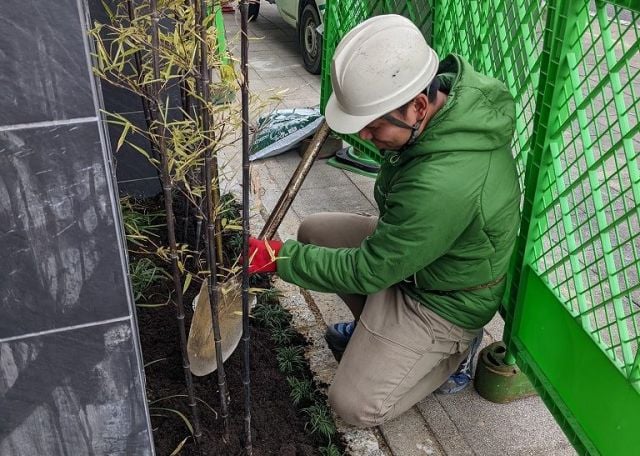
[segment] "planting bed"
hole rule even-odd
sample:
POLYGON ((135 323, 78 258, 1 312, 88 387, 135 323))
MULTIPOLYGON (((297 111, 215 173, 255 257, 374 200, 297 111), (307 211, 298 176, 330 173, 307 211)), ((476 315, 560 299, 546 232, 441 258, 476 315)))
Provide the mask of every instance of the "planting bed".
MULTIPOLYGON (((279 455, 286 456, 319 454, 316 448, 322 444, 306 432, 304 419, 296 410, 289 398, 289 390, 284 376, 278 369, 273 344, 266 329, 253 327, 251 343, 252 427, 255 455, 279 455)), ((171 305, 159 308, 139 309, 138 316, 144 363, 162 359, 146 368, 148 398, 151 403, 151 413, 155 415, 166 415, 152 417, 156 449, 158 456, 169 455, 189 433, 187 427, 175 413, 157 410, 152 407, 177 409, 190 419, 190 412, 186 404, 186 398, 176 398, 153 403, 154 400, 178 394, 185 394, 185 384, 175 319, 175 310, 171 305)), ((243 393, 241 379, 241 345, 225 364, 231 400, 230 405, 230 419, 231 441, 226 445, 222 440, 222 423, 206 405, 199 404, 204 446, 208 455, 231 455, 242 454, 243 418, 243 393)), ((197 397, 219 410, 219 399, 217 387, 217 374, 213 374, 203 377, 194 377, 195 392, 197 397)), ((198 454, 190 438, 181 454, 198 454)), ((187 312, 187 328, 189 327, 191 312, 187 312)))
MULTIPOLYGON (((187 403, 185 381, 180 349, 175 306, 172 302, 165 306, 136 308, 146 376, 146 387, 150 408, 156 452, 157 456, 170 456, 179 447, 177 454, 188 455, 199 454, 188 427, 194 424, 187 403)), ((279 369, 276 354, 277 345, 273 341, 269 330, 252 321, 251 354, 251 385, 252 403, 251 418, 254 455, 296 456, 330 454, 318 449, 327 444, 327 439, 316 433, 312 433, 305 414, 301 410, 292 403, 286 377, 279 369)), ((202 446, 206 455, 244 455, 243 389, 241 380, 242 366, 242 342, 225 364, 230 401, 229 408, 230 442, 223 442, 223 422, 216 414, 220 408, 216 372, 204 377, 194 377, 195 395, 201 401, 198 406, 203 435, 202 446)), ((155 283, 144 291, 144 298, 138 299, 145 304, 163 303, 171 293, 171 281, 167 279, 155 283)), ((184 296, 185 324, 188 332, 192 316, 191 303, 201 285, 194 280, 184 296)), ((153 256, 134 253, 141 248, 130 245, 130 260, 133 264, 142 257, 147 257, 167 270, 167 266, 153 256)), ((157 200, 146 200, 141 205, 152 212, 161 210, 161 202, 157 200)), ((180 209, 176 204, 177 235, 179 242, 183 239, 180 209)), ((190 245, 195 238, 193 224, 188 224, 190 245)), ((269 287, 269 281, 261 277, 260 282, 252 286, 269 287)), ((297 376, 311 378, 306 365, 297 376)), ((297 334, 291 343, 299 346, 305 343, 297 334)), ((225 250, 235 243, 226 238, 225 250)), ((164 245, 162 230, 158 232, 160 243, 164 245)), ((226 251, 227 256, 234 256, 238 252, 226 251)), ((163 218, 155 223, 164 223, 163 218)))

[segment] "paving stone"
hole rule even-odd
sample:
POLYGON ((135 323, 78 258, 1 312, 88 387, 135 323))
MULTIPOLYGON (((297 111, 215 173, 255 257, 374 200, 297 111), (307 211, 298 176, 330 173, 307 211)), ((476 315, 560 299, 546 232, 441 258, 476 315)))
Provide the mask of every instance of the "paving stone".
POLYGON ((504 321, 500 315, 496 314, 493 318, 484 328, 485 333, 491 338, 491 342, 497 341, 501 341, 503 336, 504 321))
POLYGON ((394 455, 411 456, 443 456, 446 454, 423 418, 414 407, 398 417, 380 426, 381 432, 394 455))
POLYGON ((461 433, 438 401, 433 395, 430 395, 416 405, 417 409, 433 432, 433 433, 447 455, 454 456, 474 456, 475 454, 461 433))
POLYGON ((567 451, 572 447, 539 397, 535 396, 506 404, 494 404, 480 397, 473 388, 468 388, 459 393, 451 395, 435 395, 436 399, 474 452, 482 456, 517 454, 528 451, 535 455, 555 455, 560 451, 567 451))

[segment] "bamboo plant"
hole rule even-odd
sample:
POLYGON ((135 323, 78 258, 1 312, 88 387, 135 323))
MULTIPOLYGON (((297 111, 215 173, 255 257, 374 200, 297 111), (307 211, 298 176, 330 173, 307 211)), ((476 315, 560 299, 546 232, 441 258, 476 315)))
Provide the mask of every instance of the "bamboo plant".
MULTIPOLYGON (((155 249, 152 253, 170 265, 175 291, 176 316, 179 332, 188 402, 192 415, 194 438, 198 441, 202 433, 186 349, 186 335, 183 294, 191 282, 208 280, 216 350, 219 354, 220 334, 217 328, 217 284, 236 274, 237 266, 222 264, 222 230, 244 229, 244 258, 248 258, 246 245, 248 233, 248 117, 242 119, 241 112, 248 113, 249 101, 253 112, 258 112, 277 101, 278 95, 262 100, 254 96, 250 100, 248 90, 246 27, 246 3, 242 4, 244 43, 241 50, 243 61, 241 67, 242 103, 213 103, 212 94, 236 90, 238 82, 209 77, 226 64, 215 51, 217 34, 212 16, 205 13, 212 7, 211 0, 159 0, 137 3, 132 0, 118 0, 112 10, 108 8, 109 23, 95 25, 90 33, 95 43, 95 75, 142 98, 145 115, 146 126, 134 125, 125 115, 106 112, 109 121, 123 128, 115 149, 126 144, 146 157, 160 172, 167 222, 168 246, 150 244, 155 249), (243 132, 243 227, 221 223, 219 215, 225 211, 220 188, 218 152, 237 143, 239 130, 243 132), (177 240, 173 200, 180 195, 186 202, 187 211, 196 219, 196 246, 192 249, 177 240), (170 106, 168 93, 179 87, 181 106, 170 106), (137 146, 136 135, 149 140, 150 150, 137 146), (199 245, 201 226, 205 229, 205 250, 200 252, 199 245)), ((248 284, 245 265, 243 287, 243 340, 244 356, 243 377, 244 393, 245 451, 251 455, 249 357, 248 284)), ((223 362, 217 358, 220 399, 220 416, 225 424, 225 439, 228 435, 229 400, 223 362)), ((187 231, 188 220, 182 220, 183 231, 187 231)))
POLYGON ((188 404, 191 409, 194 425, 194 439, 199 446, 202 434, 194 392, 193 379, 189 366, 189 362, 187 354, 187 343, 182 288, 182 284, 175 230, 175 221, 173 209, 172 183, 169 168, 169 158, 166 146, 166 130, 164 122, 154 122, 160 112, 166 119, 166 111, 163 111, 167 98, 163 87, 160 82, 160 57, 159 22, 160 18, 157 7, 157 0, 151 0, 151 48, 153 72, 152 109, 154 113, 150 129, 153 137, 157 139, 157 149, 161 158, 161 175, 167 224, 167 231, 170 250, 171 267, 176 296, 177 321, 178 325, 183 365, 189 400, 188 404))

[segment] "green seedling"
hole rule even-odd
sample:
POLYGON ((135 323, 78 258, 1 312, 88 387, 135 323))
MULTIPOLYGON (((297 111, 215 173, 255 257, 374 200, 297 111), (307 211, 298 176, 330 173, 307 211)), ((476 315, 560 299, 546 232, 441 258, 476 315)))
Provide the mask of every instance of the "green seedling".
MULTIPOLYGON (((241 232, 235 232, 225 236, 224 241, 225 244, 231 251, 236 257, 240 255, 242 251, 243 241, 243 236, 241 232)), ((238 265, 241 266, 241 263, 238 265)))
POLYGON ((146 298, 145 291, 152 286, 170 277, 167 272, 153 263, 152 259, 146 258, 142 258, 135 261, 130 264, 130 275, 134 297, 134 301, 137 303, 146 298))
POLYGON ((160 227, 165 226, 157 221, 164 216, 164 213, 159 211, 148 213, 142 207, 129 197, 127 196, 120 199, 122 211, 123 223, 127 240, 136 245, 141 246, 146 241, 152 238, 156 238, 160 227))
POLYGON ((290 376, 286 379, 291 390, 290 392, 290 396, 294 405, 298 405, 304 402, 309 402, 313 400, 314 391, 313 384, 311 380, 305 379, 299 379, 295 377, 290 376))
POLYGON ((272 278, 271 274, 267 273, 257 273, 250 276, 250 284, 251 288, 256 289, 262 290, 270 288, 272 286, 271 283, 272 278))
POLYGON ((274 304, 267 305, 261 304, 263 305, 257 305, 253 311, 253 317, 264 326, 268 328, 279 328, 288 325, 289 321, 289 317, 285 310, 279 305, 272 305, 274 304))
POLYGON ((303 352, 303 348, 298 346, 294 346, 292 347, 285 347, 277 349, 277 353, 276 357, 279 368, 284 374, 291 374, 302 369, 304 365, 303 352))
POLYGON ((279 299, 283 297, 283 293, 278 289, 274 287, 264 289, 264 290, 259 293, 258 298, 261 303, 267 304, 271 304, 278 303, 279 299))
POLYGON ((311 429, 311 433, 317 433, 326 437, 329 438, 335 433, 335 425, 328 409, 325 404, 317 403, 303 409, 309 420, 305 428, 310 427, 311 429))
POLYGON ((279 328, 273 328, 271 335, 271 340, 280 346, 284 346, 289 345, 295 336, 295 332, 290 328, 283 328, 277 327, 279 328))
POLYGON ((325 447, 321 447, 320 446, 319 451, 322 456, 343 456, 343 454, 335 444, 331 443, 330 443, 325 447))

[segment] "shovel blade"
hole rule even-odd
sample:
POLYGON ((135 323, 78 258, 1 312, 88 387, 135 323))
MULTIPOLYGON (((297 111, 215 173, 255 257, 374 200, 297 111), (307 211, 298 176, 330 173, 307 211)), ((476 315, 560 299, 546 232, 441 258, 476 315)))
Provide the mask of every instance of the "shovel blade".
MULTIPOLYGON (((188 337, 187 350, 191 372, 197 376, 203 376, 215 371, 217 367, 216 351, 213 330, 207 280, 204 281, 198 295, 194 298, 195 310, 188 337)), ((219 319, 221 334, 221 348, 223 361, 227 360, 237 347, 242 336, 242 297, 240 283, 236 280, 231 280, 218 286, 218 297, 219 319)))

